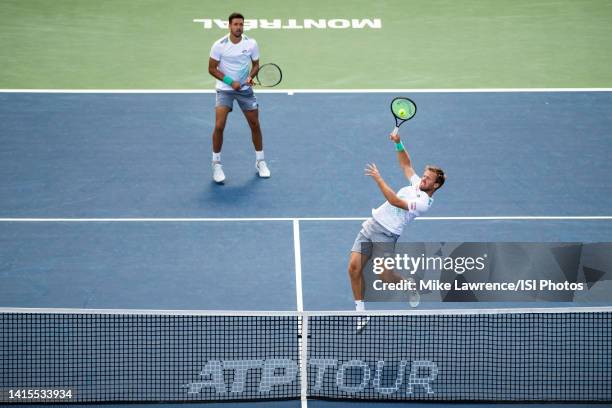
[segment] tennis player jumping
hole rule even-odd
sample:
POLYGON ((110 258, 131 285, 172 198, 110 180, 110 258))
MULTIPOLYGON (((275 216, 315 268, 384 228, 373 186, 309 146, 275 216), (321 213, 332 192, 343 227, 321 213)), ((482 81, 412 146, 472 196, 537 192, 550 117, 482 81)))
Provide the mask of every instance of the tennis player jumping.
POLYGON ((218 183, 224 183, 225 176, 221 163, 221 150, 223 142, 223 134, 228 114, 232 111, 234 102, 236 100, 246 119, 251 130, 252 140, 256 152, 256 160, 255 167, 259 176, 263 178, 270 178, 270 172, 264 159, 263 141, 258 114, 258 104, 252 88, 253 80, 259 69, 259 49, 255 40, 244 35, 244 17, 238 13, 232 13, 229 17, 229 34, 216 41, 211 48, 208 72, 217 79, 216 89, 215 126, 212 136, 213 144, 212 162, 213 180, 218 183))
MULTIPOLYGON (((384 246, 383 251, 388 251, 390 246, 394 247, 405 226, 421 214, 429 210, 433 202, 433 194, 444 184, 446 177, 442 169, 432 166, 426 166, 422 179, 415 172, 409 155, 404 147, 399 135, 391 134, 390 139, 395 143, 399 164, 406 178, 410 181, 410 185, 403 188, 396 194, 384 181, 375 164, 368 164, 365 170, 365 174, 373 178, 387 201, 377 208, 372 210, 372 217, 365 221, 353 245, 348 267, 348 271, 355 303, 356 311, 365 311, 363 269, 373 252, 381 251, 380 245, 384 246)), ((384 281, 397 281, 401 278, 392 271, 385 271, 382 276, 384 281)), ((358 318, 357 325, 357 332, 361 331, 369 321, 368 316, 358 318)))

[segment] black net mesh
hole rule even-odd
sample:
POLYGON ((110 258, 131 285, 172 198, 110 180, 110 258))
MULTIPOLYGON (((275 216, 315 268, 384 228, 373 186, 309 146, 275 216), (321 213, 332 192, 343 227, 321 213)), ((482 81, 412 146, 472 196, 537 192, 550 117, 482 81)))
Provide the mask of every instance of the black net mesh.
POLYGON ((361 333, 356 333, 357 316, 314 313, 274 315, 187 315, 99 313, 0 313, 0 402, 59 402, 55 399, 21 397, 33 390, 71 390, 71 397, 61 402, 164 401, 216 401, 300 398, 300 365, 307 351, 308 397, 330 399, 478 401, 612 401, 612 311, 591 312, 397 315, 373 315, 361 333), (308 332, 303 332, 302 319, 308 319, 308 332))

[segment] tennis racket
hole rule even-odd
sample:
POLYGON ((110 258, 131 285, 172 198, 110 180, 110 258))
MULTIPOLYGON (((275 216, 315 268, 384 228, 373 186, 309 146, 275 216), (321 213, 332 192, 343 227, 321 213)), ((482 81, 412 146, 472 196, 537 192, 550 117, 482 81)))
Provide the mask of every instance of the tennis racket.
POLYGON ((397 135, 399 128, 402 124, 410 119, 415 116, 417 108, 415 103, 411 99, 404 97, 395 97, 392 101, 390 106, 392 114, 394 115, 396 125, 391 135, 397 135))
POLYGON ((264 87, 273 87, 277 85, 281 82, 282 78, 282 72, 279 66, 273 63, 268 63, 261 66, 259 70, 254 79, 254 84, 264 87))

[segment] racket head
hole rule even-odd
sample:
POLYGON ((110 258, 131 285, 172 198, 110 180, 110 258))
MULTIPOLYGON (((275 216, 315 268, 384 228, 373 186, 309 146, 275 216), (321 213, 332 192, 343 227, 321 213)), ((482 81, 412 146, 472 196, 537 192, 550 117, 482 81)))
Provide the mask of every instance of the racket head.
POLYGON ((414 117, 417 111, 417 107, 415 103, 410 99, 406 97, 395 97, 390 104, 390 108, 396 122, 396 127, 398 127, 404 122, 414 117))
POLYGON ((254 79, 256 84, 265 87, 273 87, 279 84, 282 80, 282 72, 279 66, 273 63, 268 63, 262 65, 259 70, 254 79))

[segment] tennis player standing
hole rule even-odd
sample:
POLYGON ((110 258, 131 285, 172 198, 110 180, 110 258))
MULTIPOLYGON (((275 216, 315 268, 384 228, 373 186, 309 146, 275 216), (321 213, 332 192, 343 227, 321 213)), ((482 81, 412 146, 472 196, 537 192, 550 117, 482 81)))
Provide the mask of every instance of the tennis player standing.
POLYGON ((223 141, 223 135, 228 114, 232 111, 234 100, 236 100, 246 119, 251 130, 252 140, 256 153, 256 161, 255 165, 258 175, 263 178, 270 178, 270 172, 264 159, 263 142, 258 113, 258 104, 252 88, 253 82, 252 78, 256 75, 259 69, 259 49, 255 40, 244 35, 244 17, 238 13, 233 13, 228 17, 229 27, 229 33, 214 43, 211 48, 208 72, 217 79, 216 90, 215 125, 212 136, 213 144, 212 162, 213 180, 218 183, 224 183, 225 175, 221 163, 221 152, 223 141))
MULTIPOLYGON (((365 311, 365 305, 363 300, 364 290, 363 268, 374 252, 388 250, 389 245, 394 246, 406 225, 430 208, 433 202, 433 194, 444 184, 446 177, 442 169, 432 166, 426 166, 422 179, 417 175, 412 166, 411 158, 402 143, 399 134, 390 136, 391 140, 395 143, 399 164, 406 178, 410 181, 410 185, 402 188, 397 194, 385 183, 375 164, 368 164, 365 170, 365 174, 373 178, 387 201, 377 208, 372 210, 372 217, 365 221, 353 245, 348 267, 351 285, 357 311, 365 311)), ((357 331, 363 329, 369 320, 369 316, 357 319, 357 331)), ((387 274, 382 280, 396 280, 398 276, 391 276, 387 274)), ((414 291, 417 296, 418 292, 414 291)))

